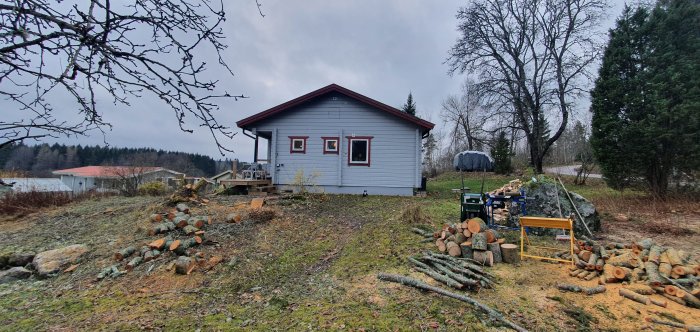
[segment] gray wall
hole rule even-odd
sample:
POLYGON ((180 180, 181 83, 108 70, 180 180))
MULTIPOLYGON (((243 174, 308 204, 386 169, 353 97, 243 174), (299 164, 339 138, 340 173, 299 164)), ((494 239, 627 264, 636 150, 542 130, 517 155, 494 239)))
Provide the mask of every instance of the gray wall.
MULTIPOLYGON (((298 171, 302 170, 305 178, 309 178, 313 184, 324 187, 325 192, 353 192, 362 193, 363 188, 371 188, 375 191, 379 188, 411 188, 420 187, 422 133, 417 125, 356 101, 341 94, 333 93, 255 124, 254 130, 271 133, 271 165, 283 164, 273 172, 273 182, 278 185, 293 184, 298 171), (370 154, 371 166, 348 166, 348 136, 372 136, 370 154), (290 154, 290 136, 309 136, 305 154, 290 154), (340 154, 323 154, 323 136, 339 136, 340 154)), ((406 190, 387 190, 375 194, 395 194, 399 192, 406 194, 406 190)))

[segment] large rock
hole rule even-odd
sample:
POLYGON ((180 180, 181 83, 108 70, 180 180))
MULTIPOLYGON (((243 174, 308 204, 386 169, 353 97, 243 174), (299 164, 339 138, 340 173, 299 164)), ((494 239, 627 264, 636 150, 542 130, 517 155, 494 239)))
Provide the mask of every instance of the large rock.
POLYGON ((23 267, 16 266, 4 271, 0 271, 0 284, 11 282, 16 280, 25 279, 29 278, 31 276, 32 272, 23 267))
POLYGON ((32 262, 32 261, 35 256, 35 254, 31 252, 21 252, 19 253, 12 253, 8 258, 7 265, 10 266, 25 266, 32 262))
POLYGON ((77 244, 61 248, 42 252, 36 255, 33 261, 33 264, 37 272, 40 277, 47 277, 60 271, 75 263, 83 255, 88 251, 87 245, 77 244))
MULTIPOLYGON (((561 206, 561 215, 565 218, 572 214, 574 215, 574 230, 575 234, 590 236, 581 222, 571 202, 560 185, 550 178, 539 177, 537 181, 530 181, 525 184, 525 189, 527 197, 526 206, 527 215, 531 216, 560 217, 557 199, 557 192, 559 197, 558 201, 561 206)), ((572 199, 589 230, 594 233, 600 230, 600 218, 593 204, 580 195, 569 191, 572 199)), ((536 234, 557 234, 562 231, 553 230, 533 229, 531 231, 536 234)))

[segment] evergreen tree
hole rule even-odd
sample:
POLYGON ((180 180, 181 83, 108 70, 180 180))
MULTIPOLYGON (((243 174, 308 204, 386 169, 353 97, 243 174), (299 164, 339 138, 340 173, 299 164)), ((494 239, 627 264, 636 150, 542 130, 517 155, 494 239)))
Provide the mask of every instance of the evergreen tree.
POLYGON ((674 172, 697 171, 700 167, 700 109, 700 17, 700 2, 692 0, 661 0, 651 9, 641 7, 634 9, 627 7, 610 33, 610 40, 605 52, 598 79, 592 94, 592 146, 607 182, 613 188, 622 189, 634 184, 640 179, 644 179, 651 192, 658 196, 664 196, 668 190, 669 177, 674 172))
POLYGON ((512 170, 510 148, 510 143, 504 131, 501 131, 498 137, 494 146, 491 150, 491 154, 494 159, 495 167, 494 165, 494 170, 496 174, 509 174, 512 170))
POLYGON ((415 116, 416 114, 416 105, 413 100, 412 93, 409 93, 406 104, 402 107, 402 111, 415 116))
POLYGON ((428 136, 423 144, 423 148, 425 156, 425 163, 426 167, 425 168, 427 172, 428 176, 435 176, 437 170, 435 166, 435 162, 437 149, 437 142, 432 132, 428 136))

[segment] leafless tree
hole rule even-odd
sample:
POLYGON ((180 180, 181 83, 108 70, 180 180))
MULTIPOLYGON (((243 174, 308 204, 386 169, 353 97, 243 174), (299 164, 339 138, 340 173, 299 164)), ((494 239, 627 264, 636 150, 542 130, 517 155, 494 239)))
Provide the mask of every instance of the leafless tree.
POLYGON ((584 94, 591 79, 590 65, 599 57, 601 46, 599 23, 607 4, 607 0, 475 0, 468 6, 460 9, 457 15, 461 36, 450 51, 447 61, 451 73, 468 72, 478 74, 484 88, 484 96, 488 96, 490 104, 512 112, 519 128, 524 132, 528 142, 531 162, 536 172, 542 173, 542 162, 547 151, 565 130, 574 100, 584 94), (561 122, 545 140, 543 118, 553 115, 561 122))
POLYGON ((99 0, 72 1, 50 0, 15 0, 0 2, 0 96, 16 107, 16 111, 0 119, 0 146, 32 138, 81 135, 94 128, 101 131, 112 126, 103 119, 98 107, 99 96, 108 95, 113 103, 128 106, 132 98, 149 94, 157 97, 174 112, 182 131, 193 132, 186 124, 186 117, 193 117, 195 124, 206 128, 212 135, 221 152, 229 150, 220 143, 221 136, 230 138, 235 134, 215 118, 219 98, 245 98, 218 89, 216 81, 204 78, 208 63, 202 57, 212 57, 227 74, 233 75, 221 53, 227 48, 221 26, 225 19, 223 3, 213 3, 209 0, 141 0, 121 1, 99 0), (80 116, 78 121, 58 118, 51 101, 68 95, 75 103, 80 116))
POLYGON ((449 95, 442 103, 442 108, 441 117, 450 130, 451 142, 451 146, 458 146, 464 142, 469 150, 474 150, 478 143, 482 143, 486 140, 485 129, 486 122, 489 118, 482 106, 482 100, 475 82, 470 79, 466 79, 462 86, 461 95, 449 95))

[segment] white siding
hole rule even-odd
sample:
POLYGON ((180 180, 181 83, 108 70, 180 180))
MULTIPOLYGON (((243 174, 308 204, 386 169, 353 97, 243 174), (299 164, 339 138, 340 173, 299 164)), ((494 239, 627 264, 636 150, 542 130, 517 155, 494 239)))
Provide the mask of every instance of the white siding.
POLYGON ((422 132, 417 125, 366 105, 338 93, 333 93, 316 100, 257 123, 253 129, 260 131, 273 132, 272 143, 273 159, 275 164, 280 165, 273 175, 276 184, 293 184, 296 175, 301 169, 306 177, 315 176, 315 184, 320 186, 357 187, 415 188, 420 186, 421 158, 421 140, 422 132), (348 166, 348 136, 372 136, 370 154, 371 166, 348 166), (340 137, 340 154, 323 154, 323 136, 340 137), (308 136, 305 154, 290 153, 290 136, 308 136))

